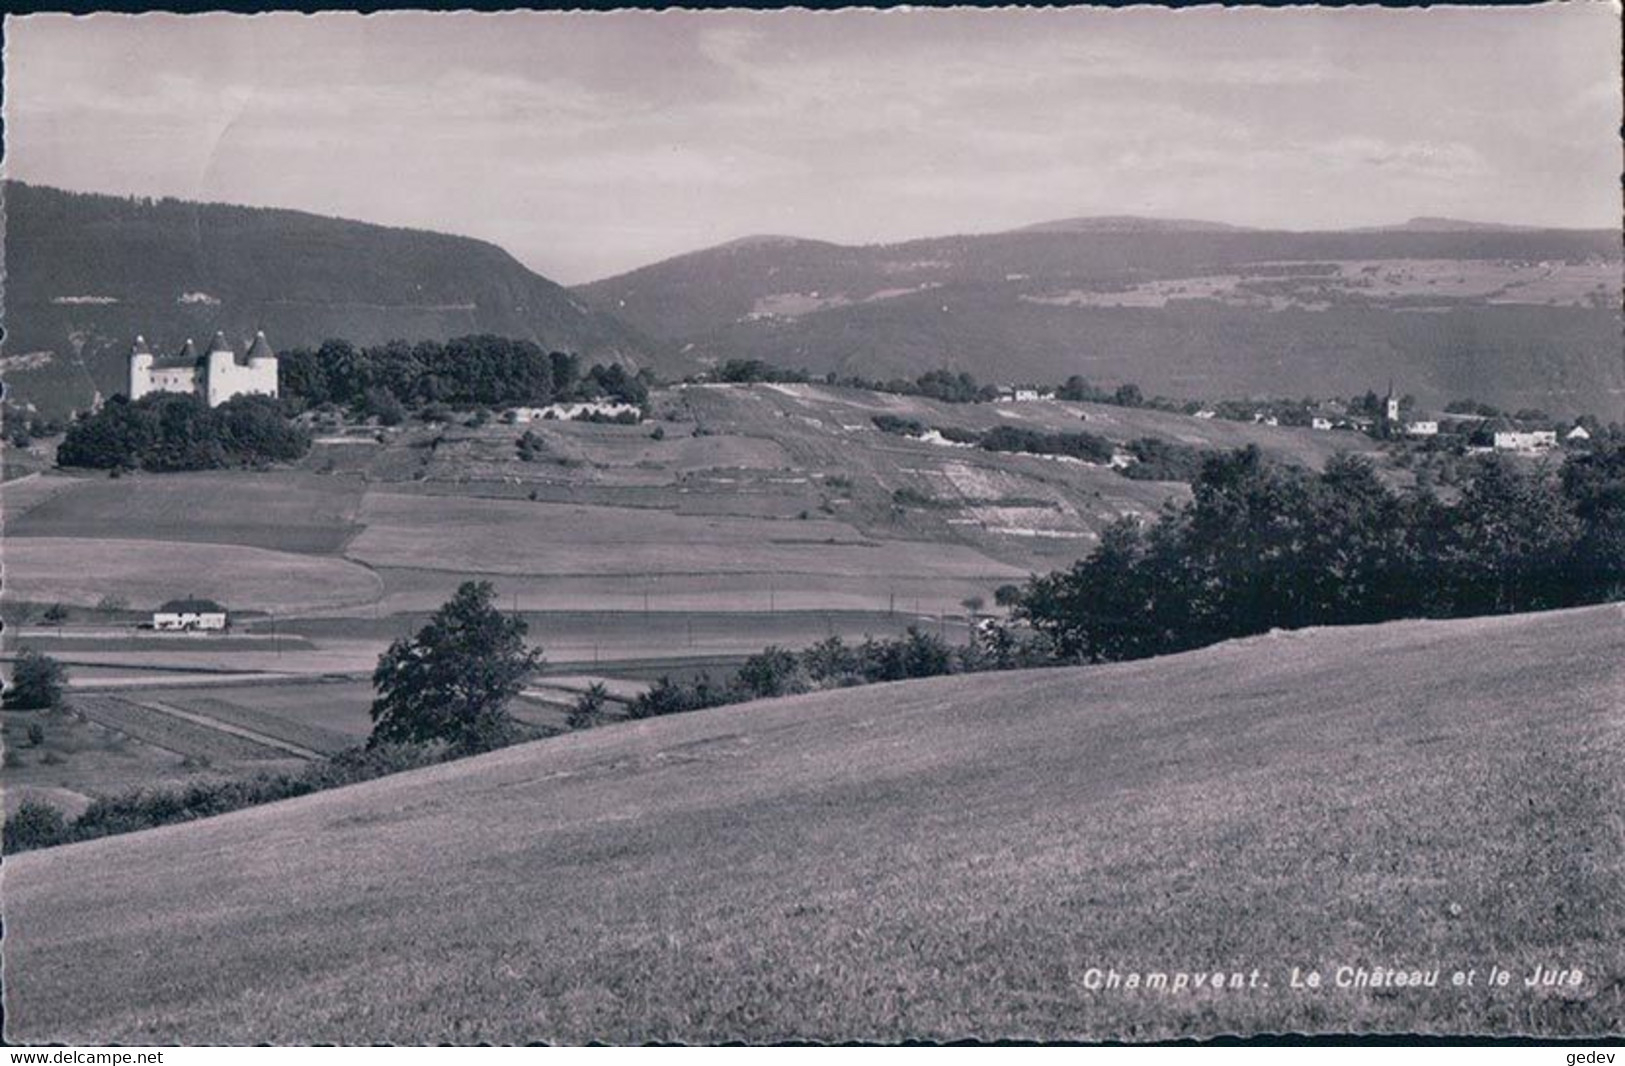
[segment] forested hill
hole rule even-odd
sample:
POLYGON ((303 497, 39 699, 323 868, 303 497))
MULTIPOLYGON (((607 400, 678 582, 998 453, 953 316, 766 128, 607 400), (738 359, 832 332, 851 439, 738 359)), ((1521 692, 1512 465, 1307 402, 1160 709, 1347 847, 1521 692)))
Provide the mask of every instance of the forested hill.
POLYGON ((587 361, 645 362, 649 345, 615 318, 590 312, 557 284, 530 271, 499 247, 477 240, 424 231, 383 227, 294 211, 81 194, 8 181, 5 185, 5 378, 16 400, 54 411, 88 402, 94 389, 106 395, 122 390, 126 355, 134 335, 143 334, 159 352, 177 349, 188 336, 205 342, 217 329, 239 339, 263 328, 277 347, 313 346, 332 336, 362 344, 494 333, 580 354, 587 361))
POLYGON ((1059 381, 1075 373, 1107 387, 1133 381, 1145 391, 1187 399, 1350 394, 1393 381, 1428 406, 1471 395, 1502 405, 1616 418, 1625 412, 1625 361, 1620 358, 1620 236, 1618 231, 1540 230, 1421 218, 1381 230, 1301 233, 1235 229, 1202 222, 1110 218, 1062 220, 1011 232, 857 247, 787 238, 735 241, 576 288, 586 304, 621 318, 697 363, 755 357, 785 366, 885 378, 945 367, 988 381, 1059 381))

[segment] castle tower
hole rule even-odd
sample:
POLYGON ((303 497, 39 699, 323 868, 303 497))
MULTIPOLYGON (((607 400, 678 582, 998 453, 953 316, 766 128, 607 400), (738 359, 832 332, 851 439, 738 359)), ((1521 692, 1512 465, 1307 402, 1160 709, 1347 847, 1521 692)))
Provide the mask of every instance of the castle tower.
POLYGON ((232 394, 234 372, 236 368, 236 355, 224 335, 223 331, 217 331, 207 352, 203 383, 204 398, 211 408, 229 399, 232 394))
POLYGON ((138 399, 150 391, 150 373, 154 362, 154 358, 143 336, 138 335, 134 340, 129 358, 128 371, 128 386, 126 394, 130 400, 138 399))
POLYGON ((269 344, 263 331, 257 331, 247 354, 248 362, 250 367, 261 366, 268 360, 274 368, 277 357, 274 351, 269 344))

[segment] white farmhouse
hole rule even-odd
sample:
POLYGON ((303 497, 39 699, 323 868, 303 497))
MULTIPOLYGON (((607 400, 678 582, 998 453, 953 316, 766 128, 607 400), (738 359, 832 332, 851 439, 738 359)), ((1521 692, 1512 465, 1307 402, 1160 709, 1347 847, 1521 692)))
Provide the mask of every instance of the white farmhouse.
POLYGON ((257 333, 246 355, 246 361, 241 363, 223 333, 217 332, 206 355, 199 357, 192 340, 188 339, 177 356, 158 358, 150 351, 143 337, 136 337, 129 360, 128 397, 134 400, 155 392, 191 393, 203 399, 212 407, 243 394, 278 396, 278 360, 262 332, 257 333))
POLYGON ((1316 430, 1327 431, 1332 430, 1334 427, 1332 420, 1326 417, 1317 415, 1311 417, 1311 428, 1316 430))
POLYGON ((1415 437, 1426 437, 1437 436, 1439 432, 1439 424, 1437 420, 1416 420, 1406 423, 1405 430, 1407 435, 1415 437))
POLYGON ((1535 431, 1496 431, 1493 435, 1493 446, 1495 450, 1504 451, 1533 452, 1552 448, 1557 445, 1557 434, 1555 430, 1537 430, 1535 431))
POLYGON ((160 606, 152 615, 153 629, 169 631, 222 630, 227 629, 228 619, 226 608, 208 599, 184 598, 169 601, 160 606))
POLYGON ((1582 425, 1576 425, 1565 435, 1565 439, 1569 441, 1586 441, 1591 439, 1591 433, 1582 425))

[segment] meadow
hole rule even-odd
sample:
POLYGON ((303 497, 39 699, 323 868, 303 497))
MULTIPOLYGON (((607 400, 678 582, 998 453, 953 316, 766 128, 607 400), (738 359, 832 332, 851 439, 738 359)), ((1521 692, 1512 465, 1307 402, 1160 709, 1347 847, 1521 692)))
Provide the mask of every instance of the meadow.
POLYGON ((1625 611, 1610 606, 1536 615, 1276 633, 1155 661, 875 685, 605 727, 203 821, 21 855, 7 862, 7 964, 30 980, 6 983, 6 1037, 15 1043, 812 1041, 988 1038, 1139 1041, 1257 1031, 1615 1036, 1625 1029, 1625 792, 1616 768, 1625 751, 1625 611), (1090 972, 1259 971, 1253 988, 1162 992, 1092 990, 1090 972), (1443 970, 1441 987, 1350 989, 1331 984, 1339 966, 1443 970), (1579 986, 1523 987, 1537 965, 1584 971, 1579 986), (1326 973, 1325 989, 1291 988, 1292 967, 1326 973), (1518 975, 1507 988, 1483 982, 1491 964, 1518 975), (1474 987, 1451 987, 1451 972, 1478 971, 1474 987))
POLYGON ((7 599, 12 602, 94 606, 110 595, 149 610, 174 597, 195 596, 218 600, 234 610, 281 613, 329 609, 372 602, 379 595, 380 583, 365 567, 335 557, 314 556, 227 544, 74 536, 33 537, 8 534, 6 539, 7 599))
MULTIPOLYGON (((1153 411, 1068 403, 950 405, 923 399, 815 385, 658 389, 651 421, 635 426, 558 422, 339 427, 323 439, 365 431, 365 445, 321 445, 295 468, 109 477, 44 471, 0 485, 7 535, 5 610, 33 620, 13 637, 68 664, 73 691, 202 715, 204 723, 132 710, 150 731, 166 730, 178 754, 146 760, 77 756, 49 767, 40 787, 68 790, 74 802, 148 775, 155 782, 243 767, 241 730, 320 754, 366 739, 371 669, 390 640, 413 633, 468 578, 494 580, 503 609, 522 612, 553 669, 646 683, 664 673, 725 672, 769 643, 799 650, 833 634, 854 642, 920 624, 957 644, 967 639, 967 601, 991 605, 996 588, 1072 562, 1122 513, 1153 514, 1188 491, 1184 484, 1129 480, 1107 468, 934 444, 881 433, 871 421, 879 413, 979 431, 1004 424, 1054 433, 1082 428, 1121 440, 1150 435, 1213 448, 1255 443, 1279 458, 1315 465, 1364 438, 1195 419, 1153 411), (139 632, 131 627, 162 601, 188 594, 216 599, 234 614, 230 638, 139 632), (64 627, 39 626, 44 609, 59 601, 74 610, 64 627), (526 431, 539 441, 537 462, 519 459, 515 441, 526 431)), ((531 724, 558 727, 570 698, 554 692, 519 705, 531 724)), ((47 457, 33 456, 9 473, 42 470, 47 457)))

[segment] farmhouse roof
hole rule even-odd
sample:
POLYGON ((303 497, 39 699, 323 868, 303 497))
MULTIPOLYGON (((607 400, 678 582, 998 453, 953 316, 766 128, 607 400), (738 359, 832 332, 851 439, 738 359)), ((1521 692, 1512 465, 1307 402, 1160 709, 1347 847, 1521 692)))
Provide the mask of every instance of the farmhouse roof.
POLYGON ((157 610, 162 613, 192 613, 196 614, 209 613, 224 613, 226 609, 221 605, 214 601, 207 599, 189 597, 170 600, 161 605, 157 610))

